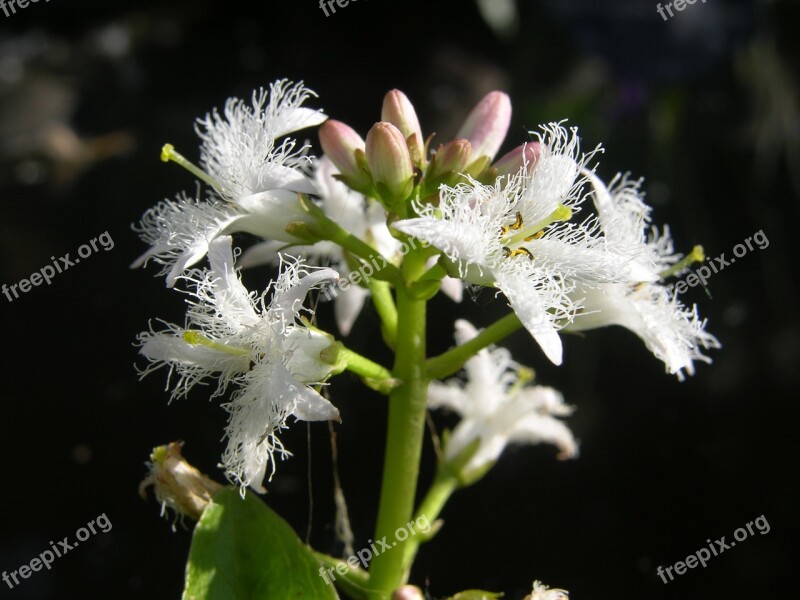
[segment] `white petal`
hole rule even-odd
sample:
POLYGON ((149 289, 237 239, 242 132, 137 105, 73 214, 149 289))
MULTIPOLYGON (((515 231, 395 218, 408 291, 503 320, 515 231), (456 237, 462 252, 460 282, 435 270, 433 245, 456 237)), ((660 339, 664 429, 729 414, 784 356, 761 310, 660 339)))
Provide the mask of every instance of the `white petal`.
POLYGON ((493 260, 492 248, 486 243, 486 225, 482 223, 459 223, 431 217, 421 217, 396 222, 391 226, 395 229, 429 243, 440 250, 459 266, 474 265, 479 266, 492 264, 493 260))
POLYGON ((441 285, 441 291, 455 302, 460 303, 463 298, 464 285, 462 281, 458 279, 449 276, 445 276, 442 280, 441 285))
POLYGON ((463 415, 468 404, 468 400, 465 392, 461 387, 454 383, 443 383, 434 381, 429 384, 427 395, 427 404, 430 409, 438 409, 443 408, 448 409, 458 414, 463 415))
POLYGON ((270 323, 281 322, 286 324, 293 322, 303 308, 303 304, 307 294, 311 290, 338 281, 339 276, 337 272, 328 268, 318 268, 311 270, 304 268, 301 261, 294 260, 286 263, 274 285, 275 291, 268 310, 270 323))
POLYGON ((332 345, 334 340, 329 336, 320 332, 310 330, 304 327, 294 326, 289 329, 283 342, 283 351, 288 357, 285 362, 287 368, 295 380, 301 383, 321 383, 331 374, 332 366, 320 360, 320 352, 332 345))
POLYGON ((180 194, 175 201, 165 200, 145 212, 139 224, 134 227, 141 239, 151 245, 150 249, 138 258, 130 267, 135 268, 147 263, 151 259, 164 267, 160 274, 167 274, 167 287, 173 287, 177 279, 185 270, 199 262, 207 253, 209 243, 227 228, 231 227, 235 229, 235 223, 247 216, 236 208, 213 200, 205 201, 180 194))
POLYGON ((194 385, 202 383, 212 377, 217 378, 217 387, 213 394, 215 396, 222 394, 230 381, 240 374, 246 373, 250 365, 249 357, 222 352, 200 345, 189 344, 182 338, 180 329, 172 325, 167 332, 146 332, 139 335, 140 348, 139 353, 152 364, 141 372, 142 377, 164 366, 171 369, 167 384, 168 388, 173 370, 178 373, 178 381, 173 385, 172 398, 185 396, 194 385))
POLYGON ((213 290, 215 305, 221 317, 233 323, 254 327, 260 322, 260 317, 256 311, 252 297, 241 281, 234 265, 234 260, 232 250, 232 238, 228 236, 220 236, 211 243, 209 249, 209 261, 211 270, 215 276, 213 283, 213 290))
POLYGON ((223 463, 230 478, 243 487, 250 486, 261 492, 265 491, 262 484, 269 467, 274 474, 275 466, 275 452, 282 458, 289 455, 276 435, 286 427, 287 416, 294 414, 296 418, 313 420, 338 418, 338 410, 315 392, 295 381, 280 360, 268 359, 254 367, 247 375, 245 385, 226 407, 231 416, 226 430, 228 443, 223 455, 223 463))
POLYGON ((558 365, 562 364, 562 344, 551 316, 539 296, 539 292, 526 275, 501 271, 496 274, 497 286, 506 296, 510 305, 526 328, 540 346, 545 354, 554 364, 558 365))
MULTIPOLYGON (((310 222, 311 218, 302 207, 295 193, 283 190, 279 191, 264 192, 242 197, 237 200, 237 205, 248 214, 245 220, 237 222, 235 231, 250 233, 265 239, 280 240, 288 242, 297 242, 298 240, 286 232, 285 227, 292 222, 310 222)), ((225 232, 232 232, 230 228, 225 232)))
POLYGON ((460 346, 473 339, 478 335, 479 331, 472 323, 464 319, 457 319, 454 324, 455 331, 454 336, 457 345, 460 346))
POLYGON ((271 265, 278 262, 280 250, 286 248, 287 244, 281 241, 270 240, 264 242, 258 243, 246 249, 238 261, 241 268, 249 268, 266 265, 271 265))
POLYGON ((575 458, 578 453, 578 447, 571 431, 562 421, 550 416, 533 414, 529 414, 519 419, 511 431, 509 437, 509 442, 525 442, 530 444, 547 443, 555 445, 559 448, 559 458, 575 458))
POLYGON ((328 117, 319 110, 301 107, 295 109, 285 117, 276 132, 279 137, 305 128, 317 126, 324 122, 328 117))
POLYGON ((305 388, 297 398, 293 414, 298 420, 312 421, 340 420, 340 414, 337 408, 313 389, 305 388))
POLYGON ((303 172, 312 163, 306 155, 308 145, 298 146, 295 140, 286 137, 280 144, 276 139, 296 130, 321 123, 326 117, 322 113, 301 107, 304 101, 315 94, 301 85, 282 80, 271 85, 269 93, 262 89, 253 94, 252 106, 234 97, 227 101, 222 116, 216 110, 198 122, 196 129, 201 139, 201 164, 222 186, 222 191, 230 200, 255 193, 278 189, 285 189, 310 193, 314 189, 303 172))

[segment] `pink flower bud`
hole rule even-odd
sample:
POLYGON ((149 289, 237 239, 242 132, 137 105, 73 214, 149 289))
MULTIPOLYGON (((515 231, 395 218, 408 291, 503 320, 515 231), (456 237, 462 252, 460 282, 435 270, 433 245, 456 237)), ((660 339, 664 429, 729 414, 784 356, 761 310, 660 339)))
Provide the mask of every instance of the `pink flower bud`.
POLYGON ((425 600, 422 591, 417 586, 405 585, 394 591, 390 600, 425 600))
POLYGON ((427 178, 431 180, 435 180, 449 173, 463 173, 468 165, 472 154, 472 148, 470 142, 465 139, 456 139, 440 147, 432 160, 428 171, 427 178))
POLYGON ((535 166, 541 154, 540 142, 528 142, 512 150, 499 159, 493 166, 499 176, 513 175, 519 172, 522 167, 526 166, 526 172, 530 173, 535 166))
POLYGON ((375 185, 383 199, 389 204, 405 200, 412 190, 414 171, 408 147, 402 132, 393 124, 386 122, 379 122, 374 125, 367 134, 366 143, 366 159, 375 185))
POLYGON ((365 152, 365 142, 352 128, 340 121, 329 119, 319 127, 319 139, 324 152, 350 186, 356 189, 368 188, 370 184, 370 178, 360 165, 357 154, 365 152))
POLYGON ((456 137, 468 139, 472 145, 473 157, 487 156, 492 160, 501 146, 510 125, 511 113, 511 103, 507 94, 497 91, 493 91, 486 95, 473 109, 459 131, 456 137))
POLYGON ((421 147, 423 140, 422 133, 418 118, 414 108, 412 104, 404 93, 396 89, 388 92, 384 98, 381 115, 382 121, 388 122, 396 126, 400 131, 406 140, 415 135, 417 138, 417 142, 421 147))

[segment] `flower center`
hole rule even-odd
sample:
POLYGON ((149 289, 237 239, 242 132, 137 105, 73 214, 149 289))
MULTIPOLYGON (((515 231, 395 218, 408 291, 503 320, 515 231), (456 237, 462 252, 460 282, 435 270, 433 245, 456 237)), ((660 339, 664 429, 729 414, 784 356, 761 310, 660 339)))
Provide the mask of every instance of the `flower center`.
POLYGON ((211 339, 194 330, 188 330, 183 333, 183 339, 191 345, 195 346, 199 345, 207 347, 214 350, 237 356, 246 356, 250 355, 250 351, 245 349, 233 347, 223 343, 211 339))
POLYGON ((508 390, 507 395, 511 397, 535 379, 535 371, 528 367, 521 366, 516 369, 517 373, 517 378, 508 390))
POLYGON ((520 245, 543 237, 547 227, 557 222, 568 221, 572 215, 572 209, 560 203, 557 208, 546 218, 529 226, 525 226, 522 214, 518 211, 515 216, 515 220, 511 225, 501 227, 500 238, 503 247, 504 257, 510 257, 525 255, 532 261, 534 257, 528 248, 520 245))

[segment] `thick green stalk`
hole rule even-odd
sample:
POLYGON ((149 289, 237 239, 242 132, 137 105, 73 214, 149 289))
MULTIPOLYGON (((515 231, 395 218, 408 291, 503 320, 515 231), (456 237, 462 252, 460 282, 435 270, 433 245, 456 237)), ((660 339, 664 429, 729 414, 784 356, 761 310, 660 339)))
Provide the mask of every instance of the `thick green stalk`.
POLYGON ((469 341, 427 361, 426 372, 429 379, 441 379, 458 371, 468 359, 484 348, 498 342, 523 326, 516 314, 512 313, 500 319, 482 331, 474 338, 469 341))
MULTIPOLYGON (((394 377, 404 382, 390 394, 388 428, 381 493, 375 537, 375 541, 384 539, 392 547, 373 558, 370 570, 370 588, 378 591, 372 592, 370 598, 377 600, 387 600, 394 589, 403 584, 408 575, 404 563, 404 543, 396 539, 395 532, 407 526, 413 514, 420 459, 424 436, 428 378, 425 374, 426 301, 412 298, 404 286, 397 289, 398 320, 394 377)), ((406 276, 412 275, 407 267, 406 276)))

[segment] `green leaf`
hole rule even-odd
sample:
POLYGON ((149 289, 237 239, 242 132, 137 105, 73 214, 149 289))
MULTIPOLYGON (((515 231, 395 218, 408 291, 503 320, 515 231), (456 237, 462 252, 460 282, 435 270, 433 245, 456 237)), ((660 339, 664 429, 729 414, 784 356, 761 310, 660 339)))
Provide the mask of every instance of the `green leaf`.
POLYGON ((447 600, 490 600, 500 598, 504 595, 501 593, 496 593, 479 590, 470 590, 461 592, 453 596, 447 600))
POLYGON ((289 524, 250 492, 243 500, 235 488, 225 488, 215 495, 213 501, 204 511, 194 531, 187 567, 183 600, 243 600, 308 598, 325 600, 339 598, 334 587, 326 583, 319 574, 320 564, 307 546, 303 545, 289 524))

